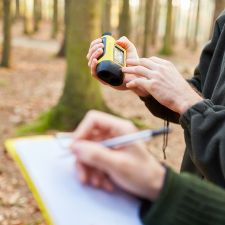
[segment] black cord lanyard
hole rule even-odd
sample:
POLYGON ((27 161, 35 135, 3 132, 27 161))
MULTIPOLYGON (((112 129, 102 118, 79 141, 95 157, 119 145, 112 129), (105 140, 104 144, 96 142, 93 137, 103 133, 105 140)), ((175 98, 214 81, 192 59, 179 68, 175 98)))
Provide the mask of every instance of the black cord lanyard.
MULTIPOLYGON (((163 144, 162 148, 164 159, 165 161, 167 158, 166 154, 166 150, 168 143, 168 132, 166 133, 164 133, 163 138, 163 144)), ((164 128, 167 128, 168 130, 169 126, 169 122, 168 117, 165 121, 164 119, 164 128)))

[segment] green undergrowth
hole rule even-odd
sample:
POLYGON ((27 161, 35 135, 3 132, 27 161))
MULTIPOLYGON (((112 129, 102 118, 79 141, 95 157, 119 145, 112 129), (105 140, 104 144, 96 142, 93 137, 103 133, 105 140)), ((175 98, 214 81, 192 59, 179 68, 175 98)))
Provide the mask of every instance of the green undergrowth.
MULTIPOLYGON (((17 136, 21 136, 33 134, 44 134, 48 131, 50 130, 65 131, 73 131, 75 128, 77 124, 74 126, 68 126, 65 124, 61 123, 57 123, 55 119, 53 118, 57 117, 55 115, 56 112, 54 108, 49 111, 41 114, 38 119, 28 124, 24 124, 20 126, 16 129, 16 134, 17 136)), ((134 124, 134 125, 140 129, 144 129, 148 128, 144 122, 139 118, 129 118, 134 124)), ((108 113, 124 119, 128 119, 127 118, 118 113, 115 112, 108 108, 106 110, 107 114, 108 113)))

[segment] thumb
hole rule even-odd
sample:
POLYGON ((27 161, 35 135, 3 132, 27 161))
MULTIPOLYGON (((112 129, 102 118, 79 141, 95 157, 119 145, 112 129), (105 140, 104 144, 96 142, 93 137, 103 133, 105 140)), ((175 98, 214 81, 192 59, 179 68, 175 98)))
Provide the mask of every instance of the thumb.
POLYGON ((94 142, 86 141, 78 141, 71 146, 73 152, 79 161, 80 161, 88 166, 93 167, 100 170, 104 172, 108 172, 111 169, 115 168, 116 163, 116 159, 115 152, 114 152, 109 149, 108 149, 101 145, 94 142))
POLYGON ((147 92, 151 84, 151 81, 146 79, 140 78, 133 80, 126 84, 126 87, 130 89, 136 88, 140 88, 146 90, 147 92))
POLYGON ((126 36, 123 36, 119 38, 116 42, 117 44, 126 49, 128 49, 132 44, 126 36))

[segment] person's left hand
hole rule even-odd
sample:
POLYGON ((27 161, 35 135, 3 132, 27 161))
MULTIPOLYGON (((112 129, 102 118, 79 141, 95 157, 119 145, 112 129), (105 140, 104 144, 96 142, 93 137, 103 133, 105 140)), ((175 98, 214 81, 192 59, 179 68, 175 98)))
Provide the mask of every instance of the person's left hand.
POLYGON ((203 99, 188 83, 177 70, 171 62, 155 57, 150 58, 130 59, 126 62, 132 66, 122 68, 124 73, 141 77, 127 83, 127 87, 132 89, 137 88, 144 89, 151 95, 160 103, 170 109, 180 114, 182 114, 189 108, 199 102, 203 100, 203 99))

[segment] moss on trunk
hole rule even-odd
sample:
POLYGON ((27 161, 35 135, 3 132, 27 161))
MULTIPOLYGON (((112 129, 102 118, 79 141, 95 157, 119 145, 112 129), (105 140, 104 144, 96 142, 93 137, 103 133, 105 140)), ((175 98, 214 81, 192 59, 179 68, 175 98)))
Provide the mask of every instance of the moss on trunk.
POLYGON ((11 0, 4 0, 3 3, 3 46, 2 57, 1 66, 5 67, 9 67, 10 66, 10 62, 11 44, 11 0))
POLYGON ((100 1, 90 0, 68 0, 69 7, 68 8, 68 19, 66 33, 67 38, 66 45, 66 55, 67 67, 64 90, 58 104, 47 113, 41 116, 40 119, 30 126, 24 127, 20 129, 20 133, 31 131, 43 132, 44 130, 51 129, 70 130, 74 129, 89 109, 95 109, 104 111, 108 111, 101 94, 98 82, 91 77, 90 70, 87 65, 86 55, 91 41, 100 35, 100 18, 101 6, 100 1))

